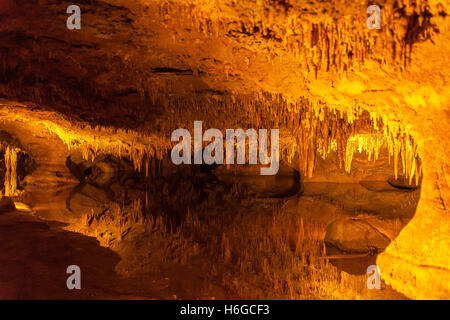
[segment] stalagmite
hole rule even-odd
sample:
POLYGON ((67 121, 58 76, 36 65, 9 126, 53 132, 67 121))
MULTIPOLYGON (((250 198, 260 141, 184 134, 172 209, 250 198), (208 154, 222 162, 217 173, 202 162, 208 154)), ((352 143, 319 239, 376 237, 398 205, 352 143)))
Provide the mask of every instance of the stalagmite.
POLYGON ((5 151, 5 162, 6 172, 5 174, 4 193, 7 196, 14 196, 16 192, 17 188, 17 156, 18 150, 15 148, 11 148, 8 146, 5 151))

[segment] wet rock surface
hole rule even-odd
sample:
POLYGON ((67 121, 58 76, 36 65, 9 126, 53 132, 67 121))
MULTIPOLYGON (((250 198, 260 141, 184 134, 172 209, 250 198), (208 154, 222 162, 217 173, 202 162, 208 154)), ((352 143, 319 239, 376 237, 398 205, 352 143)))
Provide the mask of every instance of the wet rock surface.
POLYGON ((388 246, 392 239, 385 233, 390 233, 392 238, 394 226, 387 222, 385 222, 372 218, 343 218, 334 221, 328 225, 324 241, 345 252, 362 253, 369 253, 374 254, 383 250, 388 246), (391 232, 386 232, 387 229, 391 232))
POLYGON ((413 190, 419 188, 420 184, 417 184, 415 180, 413 180, 410 182, 407 178, 403 176, 400 176, 396 178, 395 177, 391 177, 387 180, 389 184, 396 188, 402 189, 413 190))
POLYGON ((101 189, 89 184, 82 184, 72 190, 71 194, 67 200, 67 208, 74 216, 78 217, 82 217, 84 214, 93 212, 99 214, 104 211, 110 206, 109 203, 111 202, 109 197, 105 190, 101 189))
POLYGON ((86 176, 88 176, 90 172, 92 166, 91 162, 84 159, 83 158, 81 153, 74 153, 70 155, 69 155, 66 160, 66 165, 67 167, 75 178, 76 178, 81 182, 85 180, 86 176))
POLYGON ((332 183, 310 182, 305 182, 303 194, 306 196, 317 197, 321 199, 329 201, 334 204, 339 206, 351 214, 356 215, 362 212, 385 218, 400 218, 411 219, 414 215, 420 195, 420 189, 410 190, 402 190, 391 186, 385 182, 375 181, 371 182, 365 181, 361 183, 332 183))

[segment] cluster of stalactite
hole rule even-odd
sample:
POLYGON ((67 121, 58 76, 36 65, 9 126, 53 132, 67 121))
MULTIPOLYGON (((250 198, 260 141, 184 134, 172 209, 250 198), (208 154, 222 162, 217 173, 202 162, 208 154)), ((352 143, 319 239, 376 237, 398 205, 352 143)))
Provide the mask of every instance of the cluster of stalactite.
POLYGON ((404 175, 410 179, 414 176, 418 179, 420 172, 417 149, 408 133, 399 125, 388 124, 356 107, 345 112, 339 111, 320 103, 313 103, 305 98, 294 102, 285 100, 281 95, 262 93, 251 95, 226 95, 218 97, 195 95, 184 97, 175 96, 166 98, 170 110, 160 122, 159 135, 148 137, 140 136, 132 131, 100 128, 92 129, 107 132, 116 139, 97 139, 94 144, 87 139, 80 146, 80 137, 75 135, 64 140, 70 147, 83 149, 86 158, 92 157, 101 152, 110 152, 123 157, 128 157, 133 161, 136 170, 143 172, 148 176, 153 162, 157 168, 157 162, 169 153, 174 143, 170 141, 170 133, 177 128, 186 128, 193 133, 193 121, 202 119, 204 128, 220 128, 224 133, 227 128, 281 129, 280 144, 281 158, 291 163, 297 163, 298 169, 306 175, 312 176, 318 155, 324 157, 333 152, 337 153, 340 165, 349 172, 354 152, 366 152, 369 161, 378 158, 381 148, 387 148, 392 158, 396 177, 401 167, 404 175), (135 141, 132 143, 123 143, 123 141, 135 141))
POLYGON ((162 137, 155 135, 144 135, 132 130, 115 129, 107 127, 98 126, 94 128, 87 126, 85 128, 85 133, 81 134, 78 130, 75 131, 61 130, 52 124, 47 124, 47 128, 52 132, 56 133, 63 141, 69 149, 80 150, 85 160, 94 160, 97 155, 104 154, 113 154, 117 156, 130 159, 133 163, 134 169, 140 172, 144 172, 148 177, 150 170, 153 159, 162 159, 171 147, 170 143, 162 137))
POLYGON ((389 147, 389 153, 393 158, 395 179, 399 174, 399 168, 402 168, 402 173, 409 181, 411 184, 413 177, 415 180, 415 184, 418 185, 422 172, 422 167, 417 147, 412 138, 400 124, 396 123, 384 125, 384 135, 387 139, 388 149, 389 147))
POLYGON ((349 136, 358 131, 370 127, 370 117, 359 118, 360 111, 342 113, 322 105, 315 105, 309 102, 292 105, 293 109, 288 118, 290 118, 287 125, 295 138, 295 145, 299 151, 284 149, 283 151, 288 155, 288 159, 294 156, 298 159, 298 167, 301 172, 310 177, 312 177, 317 157, 320 155, 324 158, 333 151, 337 152, 340 167, 342 167, 344 160, 346 145, 349 136))
POLYGON ((347 142, 345 156, 345 168, 346 172, 350 173, 353 156, 356 151, 360 153, 365 152, 368 156, 368 161, 376 161, 379 155, 382 148, 387 148, 387 141, 383 134, 355 134, 348 139, 347 142))
POLYGON ((69 149, 81 150, 85 159, 91 159, 103 152, 131 159, 135 169, 148 175, 152 172, 152 162, 156 171, 158 161, 168 155, 176 142, 171 141, 171 133, 177 128, 186 128, 193 134, 193 121, 202 120, 204 129, 217 128, 223 132, 227 129, 280 129, 280 158, 296 165, 301 172, 308 176, 312 176, 317 158, 320 156, 324 158, 332 152, 337 152, 340 166, 349 172, 354 152, 366 151, 369 160, 376 159, 381 148, 387 148, 392 158, 396 177, 400 171, 407 177, 418 179, 421 171, 418 159, 417 147, 405 129, 398 123, 386 122, 356 106, 338 110, 319 101, 313 102, 305 98, 289 101, 280 95, 263 92, 248 94, 209 93, 180 96, 158 91, 155 100, 165 99, 165 109, 156 123, 147 123, 149 135, 142 131, 100 126, 93 127, 68 121, 45 112, 30 112, 17 106, 12 110, 8 108, 2 112, 3 116, 24 119, 31 122, 33 116, 51 132, 57 134, 69 149))
POLYGON ((306 175, 312 176, 318 155, 324 157, 333 152, 337 152, 340 166, 345 168, 349 173, 354 152, 366 152, 369 161, 377 159, 382 148, 387 148, 392 159, 396 178, 401 170, 406 177, 419 179, 420 171, 417 148, 411 137, 400 124, 385 122, 381 119, 355 106, 344 112, 327 106, 319 102, 312 102, 307 99, 300 99, 293 102, 285 100, 281 95, 265 93, 249 95, 236 94, 231 96, 223 96, 219 98, 203 97, 198 95, 187 98, 174 98, 167 103, 173 107, 169 120, 163 122, 172 126, 167 132, 177 128, 186 128, 192 132, 193 120, 202 120, 205 128, 218 128, 224 130, 228 128, 267 128, 281 128, 280 143, 280 153, 283 159, 291 163, 297 163, 298 169, 306 175))
POLYGON ((296 163, 299 170, 308 176, 312 176, 317 158, 322 155, 323 159, 332 152, 337 152, 340 166, 349 173, 354 152, 366 152, 369 161, 378 158, 381 148, 387 148, 392 158, 396 177, 401 167, 406 177, 418 179, 420 174, 417 148, 410 136, 400 124, 385 123, 379 118, 355 106, 345 111, 338 111, 319 102, 312 102, 307 99, 300 99, 293 102, 285 99, 280 95, 260 92, 255 94, 213 95, 165 96, 168 112, 164 113, 152 135, 145 135, 132 130, 115 129, 98 126, 94 128, 88 126, 80 130, 69 131, 51 123, 46 125, 49 130, 58 134, 69 148, 82 150, 85 158, 92 158, 101 153, 111 153, 121 157, 127 157, 133 161, 135 169, 149 176, 153 162, 157 168, 157 161, 168 155, 175 142, 170 142, 170 136, 174 129, 185 128, 193 134, 193 121, 202 120, 204 129, 217 128, 224 132, 229 128, 280 129, 280 157, 291 163, 296 163))
MULTIPOLYGON (((368 16, 366 12, 367 7, 362 6, 356 14, 343 16, 334 15, 319 21, 315 15, 307 15, 293 2, 289 10, 283 12, 274 7, 274 1, 259 1, 250 8, 239 2, 216 1, 214 5, 202 0, 192 0, 181 3, 161 1, 159 8, 160 17, 167 24, 182 24, 200 32, 206 37, 230 38, 248 47, 256 44, 258 49, 265 48, 268 60, 283 58, 287 52, 296 60, 306 76, 311 73, 317 77, 318 72, 327 72, 340 77, 352 68, 358 69, 368 57, 382 64, 397 65, 404 69, 411 56, 413 46, 416 42, 430 39, 439 30, 431 22, 432 13, 427 0, 417 1, 402 0, 385 2, 382 11, 382 30, 369 29, 366 24, 368 16)), ((345 6, 345 2, 337 5, 345 6)))
MULTIPOLYGON (((340 76, 348 69, 360 65, 368 58, 383 62, 404 62, 415 42, 429 38, 434 29, 430 22, 426 1, 418 1, 414 7, 409 1, 397 1, 395 5, 387 3, 383 8, 383 27, 381 31, 369 30, 365 24, 367 14, 362 10, 362 18, 357 15, 337 18, 325 15, 313 19, 313 15, 300 14, 296 3, 280 2, 291 9, 279 11, 279 1, 259 1, 245 4, 238 1, 224 1, 190 0, 186 1, 160 1, 159 13, 163 23, 173 24, 179 35, 187 29, 201 31, 205 37, 217 37, 221 42, 225 38, 240 42, 237 46, 257 50, 257 55, 263 55, 269 59, 286 59, 306 75, 323 71, 331 73, 331 77, 340 76)), ((154 132, 155 127, 160 132, 171 132, 178 121, 171 115, 162 115, 164 120, 154 124, 153 119, 160 116, 148 110, 160 110, 178 113, 184 119, 189 107, 204 101, 203 94, 198 98, 190 98, 198 93, 193 91, 171 96, 179 82, 170 81, 154 73, 144 62, 142 58, 131 53, 127 58, 119 59, 115 53, 104 55, 113 73, 105 77, 103 66, 90 65, 84 61, 98 60, 94 50, 76 51, 67 42, 65 50, 73 53, 70 63, 71 76, 66 74, 72 81, 60 81, 63 75, 58 70, 68 71, 63 66, 67 64, 66 54, 55 53, 53 40, 28 36, 18 33, 11 36, 9 48, 0 49, 0 94, 4 96, 45 105, 57 110, 59 105, 69 105, 74 108, 62 108, 67 116, 81 119, 86 122, 123 128, 133 128, 144 134, 154 132), (140 96, 140 102, 126 98, 127 90, 140 96), (25 51, 15 48, 16 38, 24 40, 25 51), (92 79, 113 79, 107 86, 92 79), (126 88, 123 99, 119 98, 122 93, 117 87, 126 88), (171 110, 174 104, 187 106, 171 110), (31 65, 25 61, 36 59, 37 63, 31 65), (188 96, 185 100, 179 96, 188 96)), ((229 98, 223 97, 223 92, 213 93, 218 102, 223 101, 230 105, 229 98)), ((232 63, 221 60, 225 74, 232 72, 232 63)), ((254 108, 258 108, 260 97, 248 96, 249 104, 255 104, 254 108)), ((219 111, 202 109, 201 111, 220 115, 222 110, 229 111, 233 105, 219 111)), ((249 114, 257 124, 261 117, 249 114)), ((195 67, 188 71, 195 76, 198 71, 195 67)))
POLYGON ((288 159, 298 156, 300 170, 310 177, 313 175, 315 162, 319 155, 324 158, 332 152, 336 152, 339 160, 339 165, 344 167, 346 172, 350 173, 352 160, 355 152, 365 152, 369 161, 376 161, 383 147, 389 151, 389 158, 394 168, 394 173, 396 180, 400 173, 412 182, 413 177, 417 186, 421 175, 420 158, 414 141, 404 128, 397 123, 383 123, 381 119, 374 119, 360 112, 360 118, 353 118, 350 122, 348 117, 342 117, 332 110, 322 108, 315 112, 303 111, 302 115, 301 126, 292 131, 297 138, 295 143, 283 146, 288 159))

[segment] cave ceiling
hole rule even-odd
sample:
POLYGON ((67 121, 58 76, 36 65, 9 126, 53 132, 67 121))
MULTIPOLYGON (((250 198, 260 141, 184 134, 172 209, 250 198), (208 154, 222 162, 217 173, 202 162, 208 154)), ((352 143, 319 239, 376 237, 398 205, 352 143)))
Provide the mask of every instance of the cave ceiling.
MULTIPOLYGON (((441 107, 448 102, 448 56, 445 52, 449 41, 448 22, 445 3, 436 1, 381 1, 383 27, 380 31, 366 26, 368 2, 346 1, 77 1, 82 8, 82 26, 80 30, 69 30, 66 26, 68 1, 20 1, 4 0, 1 13, 0 44, 1 66, 0 93, 3 98, 32 103, 48 111, 55 111, 73 121, 79 121, 90 125, 135 130, 140 134, 157 134, 166 138, 174 128, 191 123, 200 113, 205 118, 217 119, 219 107, 234 104, 236 109, 226 118, 240 124, 243 118, 253 112, 250 101, 263 101, 263 108, 271 108, 281 100, 287 104, 307 101, 314 107, 345 111, 351 122, 354 114, 363 109, 398 130, 413 135, 419 148, 427 138, 426 128, 436 126, 435 119, 448 119, 448 111, 441 107), (420 117, 427 125, 418 127, 411 124, 420 117), (249 110, 241 113, 238 108, 249 110)), ((230 125, 224 118, 219 123, 211 122, 218 127, 230 125)))

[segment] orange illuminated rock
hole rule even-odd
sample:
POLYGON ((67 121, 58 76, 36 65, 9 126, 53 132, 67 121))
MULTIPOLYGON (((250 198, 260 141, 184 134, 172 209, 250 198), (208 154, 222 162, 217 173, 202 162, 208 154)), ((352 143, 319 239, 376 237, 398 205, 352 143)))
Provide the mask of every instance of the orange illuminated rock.
POLYGON ((375 253, 384 250, 389 244, 391 240, 389 237, 384 234, 371 224, 363 219, 339 219, 328 225, 325 237, 325 242, 331 244, 339 249, 347 252, 368 253, 375 253))

